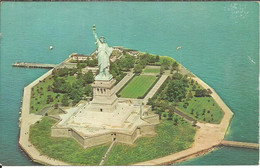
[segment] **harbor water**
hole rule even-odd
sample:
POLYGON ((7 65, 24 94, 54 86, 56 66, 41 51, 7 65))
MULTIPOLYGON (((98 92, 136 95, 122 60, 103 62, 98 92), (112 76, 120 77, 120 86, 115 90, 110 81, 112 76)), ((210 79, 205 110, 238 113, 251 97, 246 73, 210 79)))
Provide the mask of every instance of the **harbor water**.
MULTIPOLYGON (((35 165, 20 149, 18 144, 19 130, 18 123, 20 106, 24 87, 46 72, 46 69, 29 69, 12 67, 12 63, 19 61, 24 62, 31 62, 57 64, 67 58, 71 53, 90 54, 95 50, 94 38, 92 32, 92 24, 96 25, 98 35, 106 37, 107 43, 111 46, 120 46, 160 55, 167 55, 179 61, 188 69, 213 88, 234 113, 229 129, 225 138, 227 140, 250 142, 258 142, 259 99, 258 95, 259 91, 258 83, 259 65, 259 7, 257 2, 158 2, 147 3, 143 2, 56 2, 2 2, 0 9, 0 30, 1 34, 0 41, 0 149, 0 163, 4 165, 35 165), (175 49, 179 46, 183 47, 181 52, 175 49), (48 48, 53 45, 52 51, 48 48)), ((244 164, 251 165, 258 164, 259 157, 258 150, 228 147, 222 147, 203 156, 181 163, 180 165, 231 165, 244 164)))

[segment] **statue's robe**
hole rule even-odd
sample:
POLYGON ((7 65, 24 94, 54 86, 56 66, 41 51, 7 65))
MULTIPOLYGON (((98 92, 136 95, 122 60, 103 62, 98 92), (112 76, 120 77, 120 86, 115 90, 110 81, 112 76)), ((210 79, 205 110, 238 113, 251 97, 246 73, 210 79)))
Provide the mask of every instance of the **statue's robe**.
POLYGON ((106 68, 110 66, 110 62, 109 58, 112 53, 113 50, 112 47, 108 47, 107 43, 101 43, 99 40, 97 45, 98 47, 97 51, 98 63, 99 71, 100 69, 99 75, 105 75, 104 73, 106 68))

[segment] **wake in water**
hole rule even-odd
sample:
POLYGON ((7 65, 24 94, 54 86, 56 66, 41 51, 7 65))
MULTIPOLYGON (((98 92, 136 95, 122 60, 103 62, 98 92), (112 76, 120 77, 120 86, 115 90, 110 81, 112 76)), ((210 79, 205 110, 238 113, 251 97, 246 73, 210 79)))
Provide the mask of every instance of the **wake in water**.
POLYGON ((250 56, 248 56, 248 58, 252 63, 256 64, 253 59, 252 60, 250 56))

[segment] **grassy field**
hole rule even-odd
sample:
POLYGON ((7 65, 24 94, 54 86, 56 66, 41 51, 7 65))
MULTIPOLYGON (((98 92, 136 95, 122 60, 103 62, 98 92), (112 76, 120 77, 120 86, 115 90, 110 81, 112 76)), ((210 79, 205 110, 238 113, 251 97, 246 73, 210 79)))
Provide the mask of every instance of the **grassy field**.
MULTIPOLYGON (((52 77, 52 75, 48 77, 43 81, 38 84, 32 88, 32 91, 30 105, 30 113, 37 113, 45 107, 53 105, 56 103, 60 103, 63 95, 62 93, 54 93, 54 92, 50 90, 48 92, 48 87, 52 87, 54 79, 52 77), (50 94, 53 99, 53 102, 50 102, 48 105, 46 102, 48 94, 49 96, 50 94)), ((73 76, 69 76, 65 78, 63 78, 67 81, 72 85, 77 79, 73 76)))
POLYGON ((196 132, 195 128, 185 121, 180 121, 180 117, 174 116, 179 118, 178 126, 175 126, 173 121, 169 121, 165 120, 160 124, 156 126, 156 131, 158 135, 151 137, 145 137, 137 139, 134 145, 128 145, 120 143, 116 143, 109 154, 105 162, 105 165, 127 165, 136 163, 166 156, 173 153, 186 149, 190 147, 194 140, 194 136, 196 132))
POLYGON ((155 68, 151 67, 146 67, 143 72, 146 73, 152 73, 159 74, 160 72, 160 67, 156 68, 158 67, 155 68))
POLYGON ((139 75, 141 76, 135 76, 123 89, 119 94, 122 97, 131 98, 135 98, 142 97, 149 89, 153 84, 156 81, 157 77, 153 76, 139 75))
POLYGON ((172 64, 175 60, 174 59, 168 56, 160 56, 159 58, 159 62, 162 63, 163 63, 163 60, 167 60, 171 62, 172 64))
POLYGON ((65 162, 70 163, 77 165, 98 165, 109 147, 110 144, 101 145, 101 146, 92 147, 87 149, 83 149, 74 139, 70 138, 55 138, 50 136, 50 131, 51 127, 56 121, 47 117, 45 117, 38 123, 36 123, 30 127, 30 140, 35 147, 43 154, 47 155, 51 157, 65 162))
POLYGON ((182 102, 178 103, 178 108, 186 114, 193 118, 202 122, 216 123, 220 123, 224 113, 217 104, 212 97, 193 97, 189 102, 188 100, 189 105, 185 109, 183 106, 184 102, 182 102))
POLYGON ((30 113, 36 113, 40 111, 42 109, 47 106, 54 105, 52 104, 58 103, 60 102, 62 98, 62 94, 59 94, 61 96, 57 96, 58 94, 53 92, 54 91, 48 91, 48 86, 52 86, 53 82, 53 80, 52 76, 49 76, 43 81, 38 84, 32 88, 32 91, 30 105, 30 113), (47 96, 50 95, 51 95, 52 99, 53 97, 53 102, 51 102, 48 104, 46 104, 47 96))

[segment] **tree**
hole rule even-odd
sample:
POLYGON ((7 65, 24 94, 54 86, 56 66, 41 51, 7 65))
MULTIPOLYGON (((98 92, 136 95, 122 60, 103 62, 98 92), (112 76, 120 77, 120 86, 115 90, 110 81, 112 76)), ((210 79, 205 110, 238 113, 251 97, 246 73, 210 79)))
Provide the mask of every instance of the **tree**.
POLYGON ((150 59, 149 57, 149 63, 153 63, 157 62, 156 56, 150 55, 149 54, 150 59))
POLYGON ((46 100, 46 104, 49 104, 50 103, 51 95, 48 95, 46 100))
POLYGON ((173 115, 174 114, 170 113, 169 112, 167 120, 172 120, 173 119, 173 115))
POLYGON ((185 98, 187 90, 186 89, 184 82, 180 80, 173 80, 173 82, 172 80, 168 86, 167 92, 166 93, 168 101, 175 101, 179 102, 180 101, 184 98, 185 98))
POLYGON ((134 68, 134 72, 137 73, 141 73, 143 69, 143 66, 140 64, 136 64, 134 68))
POLYGON ((165 69, 164 66, 161 66, 160 73, 161 76, 163 74, 165 69))
POLYGON ((63 77, 68 75, 69 69, 65 67, 66 68, 60 68, 53 71, 54 75, 58 77, 63 77))
POLYGON ((159 111, 154 112, 159 115, 159 120, 161 120, 162 113, 163 112, 159 110, 159 111))
POLYGON ((87 65, 91 67, 93 67, 97 66, 98 62, 99 61, 95 58, 91 59, 93 60, 87 60, 87 65))
POLYGON ((87 65, 87 63, 77 63, 77 69, 81 69, 86 67, 87 65))
POLYGON ((167 71, 168 70, 170 65, 170 61, 167 59, 163 59, 162 67, 163 65, 167 71))
POLYGON ((54 109, 58 109, 58 103, 55 103, 54 108, 54 109))
POLYGON ((92 96, 92 86, 89 84, 87 84, 84 89, 84 91, 87 97, 88 95, 89 97, 92 96))
POLYGON ((175 118, 174 121, 174 125, 177 126, 178 124, 178 118, 175 118))
POLYGON ((179 66, 177 62, 176 61, 172 63, 171 69, 174 71, 178 71, 179 68, 177 67, 179 66))
POLYGON ((118 65, 115 61, 114 63, 111 63, 110 66, 110 72, 113 76, 114 77, 115 77, 120 73, 118 65))
POLYGON ((195 97, 209 97, 210 96, 207 90, 205 89, 199 89, 195 91, 195 97))
POLYGON ((176 109, 172 106, 170 106, 169 109, 168 120, 172 120, 174 112, 174 109, 176 109))
POLYGON ((62 98, 61 102, 63 106, 68 106, 69 104, 68 99, 69 101, 68 96, 66 93, 62 98))
POLYGON ((160 59, 158 55, 156 57, 156 62, 159 62, 160 59))
POLYGON ((94 77, 92 71, 91 70, 89 71, 85 74, 82 76, 83 81, 84 83, 82 84, 86 85, 84 84, 89 84, 94 82, 94 77))
POLYGON ((126 55, 126 56, 122 58, 119 60, 118 61, 118 65, 120 70, 127 71, 129 71, 131 67, 132 68, 133 68, 135 63, 135 59, 131 56, 130 55, 126 55))
POLYGON ((189 91, 188 96, 187 95, 188 99, 191 99, 193 96, 191 91, 189 91))
POLYGON ((69 74, 70 76, 74 75, 77 71, 77 68, 73 68, 69 70, 69 74))
POLYGON ((53 91, 56 93, 66 93, 70 92, 71 88, 71 86, 67 81, 66 83, 64 79, 59 79, 58 77, 58 79, 54 81, 53 86, 53 91))
POLYGON ((179 73, 175 72, 177 73, 173 73, 175 74, 171 77, 174 79, 177 79, 178 80, 182 79, 183 75, 179 73))
POLYGON ((53 86, 49 85, 48 84, 47 91, 52 91, 52 87, 53 86))
POLYGON ((78 94, 76 94, 75 97, 74 97, 72 102, 73 106, 77 104, 81 99, 81 96, 78 94))

